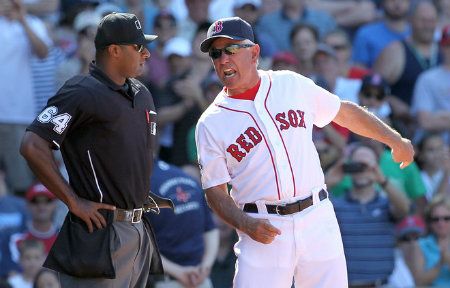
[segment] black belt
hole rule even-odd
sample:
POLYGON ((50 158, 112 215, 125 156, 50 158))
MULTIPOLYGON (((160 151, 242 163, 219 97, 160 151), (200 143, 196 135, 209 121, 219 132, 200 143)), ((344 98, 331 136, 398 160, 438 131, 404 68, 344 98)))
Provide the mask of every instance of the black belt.
MULTIPOLYGON (((300 200, 296 202, 283 205, 276 205, 266 204, 267 212, 270 214, 286 215, 296 213, 301 211, 313 205, 313 194, 307 198, 300 200)), ((244 212, 254 213, 258 213, 258 209, 256 203, 245 203, 243 209, 244 212)), ((328 193, 323 188, 318 194, 320 201, 324 200, 324 199, 328 198, 328 193)))

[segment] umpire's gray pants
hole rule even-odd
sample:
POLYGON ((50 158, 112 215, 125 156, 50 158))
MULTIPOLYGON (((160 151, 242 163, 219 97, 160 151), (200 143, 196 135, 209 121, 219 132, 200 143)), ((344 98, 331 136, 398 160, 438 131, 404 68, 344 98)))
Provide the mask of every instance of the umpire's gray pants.
MULTIPOLYGON (((149 275, 151 255, 155 248, 151 246, 149 232, 146 231, 145 225, 142 222, 135 224, 128 222, 113 222, 113 231, 111 234, 111 245, 112 259, 116 274, 116 279, 92 278, 79 278, 60 273, 61 287, 67 288, 76 287, 116 288, 135 287, 145 287, 149 275)), ((104 249, 104 247, 98 247, 98 249, 104 249)), ((96 255, 91 256, 96 258, 96 255)))

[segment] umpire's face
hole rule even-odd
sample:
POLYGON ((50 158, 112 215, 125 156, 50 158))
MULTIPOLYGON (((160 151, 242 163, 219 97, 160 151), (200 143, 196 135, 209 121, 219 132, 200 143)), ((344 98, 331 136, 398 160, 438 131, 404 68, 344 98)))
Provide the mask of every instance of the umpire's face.
POLYGON ((123 77, 128 78, 134 78, 143 74, 145 67, 144 68, 145 62, 150 56, 150 52, 145 45, 130 44, 128 45, 116 45, 120 47, 120 51, 117 55, 118 64, 119 70, 123 77))
POLYGON ((253 87, 259 78, 257 70, 257 66, 258 62, 260 49, 258 44, 254 44, 247 40, 241 41, 224 38, 219 38, 213 42, 210 49, 210 55, 212 50, 219 51, 219 54, 215 57, 211 57, 215 70, 220 80, 227 87, 229 95, 233 95, 241 93, 253 87), (231 53, 228 51, 223 51, 236 44, 239 45, 253 45, 250 47, 240 46, 231 53))

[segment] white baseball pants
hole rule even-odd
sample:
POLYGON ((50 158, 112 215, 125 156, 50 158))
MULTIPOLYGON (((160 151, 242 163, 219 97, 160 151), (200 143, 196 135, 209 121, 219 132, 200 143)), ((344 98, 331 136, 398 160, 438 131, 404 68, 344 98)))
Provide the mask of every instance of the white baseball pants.
POLYGON ((332 204, 328 198, 321 201, 314 201, 314 205, 300 212, 285 216, 281 216, 274 214, 248 213, 251 217, 268 219, 273 225, 282 231, 271 244, 263 244, 255 241, 245 234, 238 231, 239 239, 234 248, 237 258, 234 280, 234 288, 259 288, 263 287, 278 288, 291 288, 294 279, 296 288, 331 287, 335 288, 348 287, 346 264, 341 235, 332 204))

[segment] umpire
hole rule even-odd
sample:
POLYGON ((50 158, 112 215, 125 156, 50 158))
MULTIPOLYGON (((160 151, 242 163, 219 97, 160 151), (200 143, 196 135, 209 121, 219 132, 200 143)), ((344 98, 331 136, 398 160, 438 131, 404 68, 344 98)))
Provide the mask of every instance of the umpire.
POLYGON ((28 128, 22 141, 21 152, 36 175, 44 185, 68 206, 69 210, 60 233, 43 266, 59 271, 62 287, 145 287, 150 274, 162 274, 161 260, 150 225, 141 216, 149 201, 150 180, 148 176, 152 171, 152 152, 156 135, 156 115, 152 96, 143 84, 134 78, 143 73, 145 61, 151 56, 145 45, 158 36, 143 34, 140 22, 135 15, 126 13, 114 13, 106 16, 100 22, 95 40, 96 59, 90 66, 89 75, 76 76, 67 81, 28 128), (60 148, 70 179, 68 184, 61 175, 51 150, 60 148))

